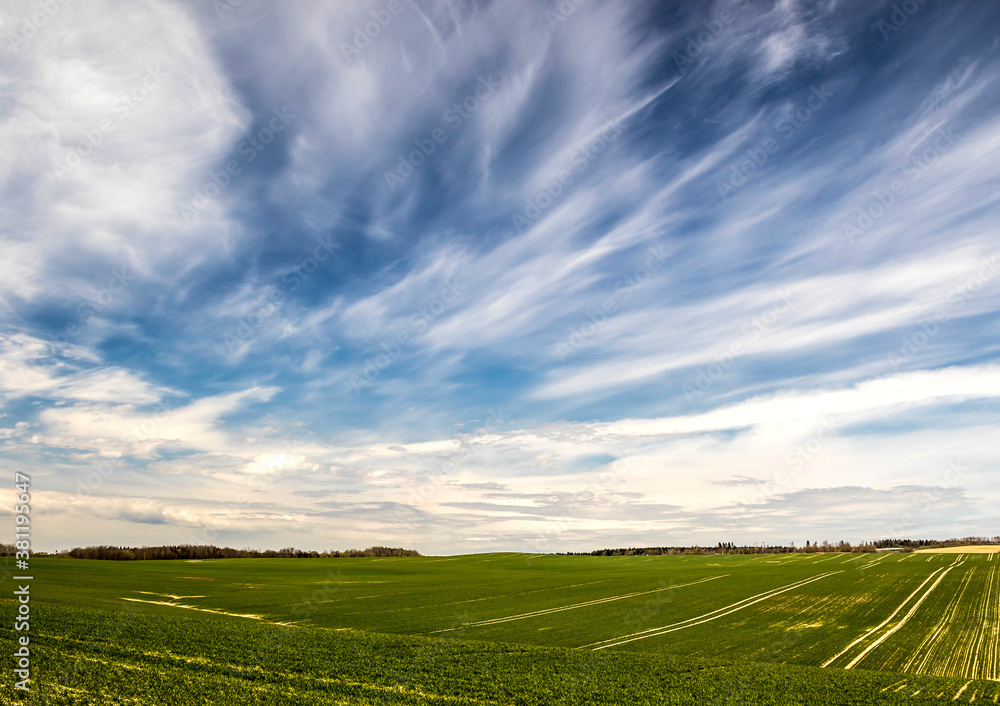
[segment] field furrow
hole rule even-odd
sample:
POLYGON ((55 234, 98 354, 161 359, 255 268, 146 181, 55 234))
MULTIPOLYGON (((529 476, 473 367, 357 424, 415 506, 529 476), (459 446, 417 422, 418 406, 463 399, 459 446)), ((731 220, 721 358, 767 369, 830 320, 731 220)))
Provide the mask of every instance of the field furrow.
POLYGON ((941 583, 950 571, 961 562, 957 561, 955 565, 944 570, 914 603, 906 614, 883 634, 876 638, 849 662, 845 665, 844 669, 850 669, 854 667, 876 648, 905 626, 922 605, 941 583))
POLYGON ((989 566, 985 560, 969 567, 969 559, 958 557, 950 567, 931 575, 933 584, 921 583, 919 598, 914 599, 912 594, 903 605, 907 611, 904 617, 898 618, 898 611, 849 646, 859 651, 850 652, 845 668, 860 668, 908 672, 921 675, 958 676, 974 679, 998 680, 998 634, 1000 627, 1000 567, 989 566))
POLYGON ((937 569, 929 576, 882 622, 869 630, 852 642, 846 647, 831 657, 820 666, 824 667, 828 667, 855 647, 860 645, 873 636, 879 631, 891 624, 893 618, 911 603, 911 602, 924 587, 933 580, 936 575, 944 569, 937 569))
POLYGON ((574 604, 549 608, 526 613, 500 617, 468 623, 458 626, 431 631, 429 634, 444 633, 468 628, 485 626, 542 616, 560 612, 593 606, 677 589, 723 578, 728 575, 718 575, 683 584, 660 587, 654 589, 607 597, 574 604))
POLYGON ((727 616, 778 595, 796 589, 840 572, 827 572, 815 577, 750 597, 736 603, 678 623, 649 629, 633 634, 589 644, 582 647, 591 647, 595 650, 600 650, 692 627, 727 616))

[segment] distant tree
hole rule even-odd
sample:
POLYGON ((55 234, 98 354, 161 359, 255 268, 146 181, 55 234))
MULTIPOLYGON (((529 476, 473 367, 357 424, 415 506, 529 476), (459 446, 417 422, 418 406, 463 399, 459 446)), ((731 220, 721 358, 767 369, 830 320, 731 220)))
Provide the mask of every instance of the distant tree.
MULTIPOLYGON (((238 549, 205 545, 184 545, 141 547, 119 547, 103 545, 71 549, 63 555, 73 558, 105 560, 174 560, 242 558, 289 558, 369 557, 374 556, 385 557, 420 556, 419 552, 402 548, 370 547, 364 550, 358 550, 323 552, 299 550, 289 546, 277 551, 272 550, 238 549)), ((1 552, 4 545, 0 545, 1 552)))

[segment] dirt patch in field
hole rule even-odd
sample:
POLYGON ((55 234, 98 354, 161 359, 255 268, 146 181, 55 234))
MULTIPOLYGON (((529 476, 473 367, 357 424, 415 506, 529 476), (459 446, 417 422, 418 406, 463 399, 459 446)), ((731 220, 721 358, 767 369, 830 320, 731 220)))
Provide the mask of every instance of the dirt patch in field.
POLYGON ((974 546, 951 547, 935 549, 921 549, 915 550, 915 553, 943 553, 948 554, 971 553, 996 553, 1000 552, 1000 545, 978 545, 974 546))

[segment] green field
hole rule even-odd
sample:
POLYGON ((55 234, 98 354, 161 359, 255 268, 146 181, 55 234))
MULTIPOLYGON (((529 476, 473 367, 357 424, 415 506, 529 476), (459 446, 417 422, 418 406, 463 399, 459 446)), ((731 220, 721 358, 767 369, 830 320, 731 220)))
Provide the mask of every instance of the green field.
MULTIPOLYGON (((827 554, 610 557, 492 554, 460 557, 218 560, 210 561, 119 562, 42 558, 33 559, 33 695, 20 701, 7 679, 5 702, 57 704, 332 703, 580 704, 743 703, 779 704, 944 703, 996 703, 1000 694, 1000 560, 993 554, 827 554)), ((11 654, 13 630, 6 630, 4 648, 11 654)))

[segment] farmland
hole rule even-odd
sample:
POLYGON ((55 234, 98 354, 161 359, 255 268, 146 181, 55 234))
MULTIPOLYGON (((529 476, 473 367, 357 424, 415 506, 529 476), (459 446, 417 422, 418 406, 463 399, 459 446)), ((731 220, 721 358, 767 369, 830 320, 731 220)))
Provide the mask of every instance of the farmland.
POLYGON ((1000 690, 1000 561, 993 553, 831 554, 606 557, 496 554, 453 557, 114 562, 35 558, 37 605, 36 703, 115 703, 118 698, 151 703, 743 703, 751 693, 763 703, 873 703, 996 703, 1000 690))

